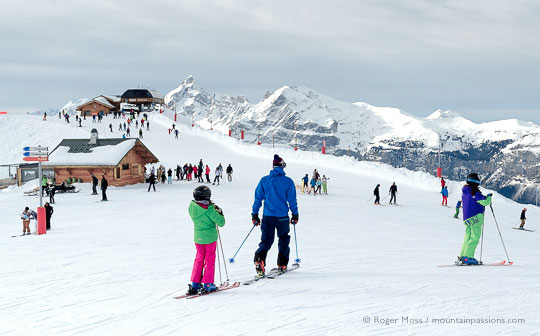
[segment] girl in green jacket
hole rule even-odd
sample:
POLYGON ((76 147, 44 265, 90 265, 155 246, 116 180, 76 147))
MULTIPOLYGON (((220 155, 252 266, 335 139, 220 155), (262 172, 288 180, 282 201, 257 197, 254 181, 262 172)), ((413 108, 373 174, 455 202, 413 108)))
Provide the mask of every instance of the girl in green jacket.
POLYGON ((223 227, 225 223, 225 219, 221 209, 210 201, 211 195, 211 190, 206 186, 199 186, 193 192, 194 200, 190 202, 189 209, 189 213, 194 223, 194 240, 196 248, 196 255, 192 271, 191 279, 192 283, 189 287, 187 294, 195 294, 201 290, 209 292, 218 289, 214 283, 216 248, 218 236, 218 230, 217 226, 223 227))

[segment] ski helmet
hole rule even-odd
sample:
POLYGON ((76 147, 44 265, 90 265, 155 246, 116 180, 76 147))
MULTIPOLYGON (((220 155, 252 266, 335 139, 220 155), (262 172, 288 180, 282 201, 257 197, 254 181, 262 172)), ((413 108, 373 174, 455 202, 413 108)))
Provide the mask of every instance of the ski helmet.
POLYGON ((466 180, 468 184, 474 184, 479 185, 481 180, 478 174, 476 173, 469 173, 471 174, 467 175, 467 180, 466 180))
POLYGON ((199 201, 201 200, 205 200, 209 201, 211 197, 211 191, 209 187, 205 186, 200 186, 196 188, 195 188, 193 192, 193 196, 195 200, 199 201))

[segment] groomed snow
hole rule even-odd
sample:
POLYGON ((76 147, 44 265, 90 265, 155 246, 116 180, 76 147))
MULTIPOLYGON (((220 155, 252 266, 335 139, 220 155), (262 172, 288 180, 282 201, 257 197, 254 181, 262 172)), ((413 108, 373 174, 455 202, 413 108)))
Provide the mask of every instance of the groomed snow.
MULTIPOLYGON (((0 253, 2 260, 0 275, 0 335, 383 335, 534 335, 540 328, 537 313, 540 309, 538 232, 515 231, 522 206, 495 193, 493 208, 510 257, 516 264, 510 267, 440 268, 436 265, 452 263, 459 252, 465 225, 452 217, 462 183, 449 181, 449 208, 440 206, 439 181, 428 174, 350 159, 247 144, 216 133, 180 125, 180 140, 167 133, 172 120, 152 115, 150 130, 142 141, 167 167, 202 160, 214 169, 219 163, 234 166, 234 182, 211 187, 214 201, 223 208, 227 222, 220 231, 226 259, 232 256, 251 228, 250 215, 254 189, 259 179, 269 172, 273 153, 278 152, 287 162, 286 173, 296 181, 315 168, 330 178, 328 196, 298 195, 301 222, 296 226, 301 268, 279 278, 193 300, 174 300, 187 289, 195 250, 192 240, 193 226, 186 210, 197 182, 176 181, 171 185, 157 185, 157 193, 147 192, 144 184, 109 189, 107 203, 92 195, 89 183, 79 185, 82 191, 76 194, 57 194, 51 231, 43 236, 10 237, 21 232, 20 212, 27 205, 35 209, 38 198, 23 196, 24 187, 13 187, 0 191, 0 253), (508 323, 434 322, 434 319, 523 319, 523 323, 513 320, 508 323), (388 188, 394 180, 398 186, 398 206, 385 205, 388 188), (377 182, 381 184, 382 206, 372 206, 370 197, 377 182)), ((84 123, 82 129, 55 118, 43 123, 40 116, 0 117, 1 150, 0 163, 20 162, 22 147, 29 145, 56 146, 62 138, 89 137, 91 128, 98 128, 100 136, 118 137, 120 133, 107 131, 108 123, 118 123, 109 115, 102 124, 84 123)), ((261 232, 256 228, 227 270, 231 280, 244 280, 253 276, 252 258, 261 232)), ((506 259, 492 214, 487 210, 482 259, 489 262, 506 259)), ((540 212, 535 206, 527 206, 527 228, 536 229, 540 212)), ((274 267, 278 246, 273 247, 268 257, 269 267, 274 267)), ((291 259, 296 258, 293 238, 291 242, 291 259)))

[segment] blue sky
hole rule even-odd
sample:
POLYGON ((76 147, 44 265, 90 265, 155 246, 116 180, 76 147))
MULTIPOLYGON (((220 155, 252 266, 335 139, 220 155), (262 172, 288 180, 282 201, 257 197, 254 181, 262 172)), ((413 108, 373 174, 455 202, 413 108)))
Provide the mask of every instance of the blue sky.
POLYGON ((246 96, 255 103, 269 90, 274 90, 284 85, 303 85, 340 100, 352 102, 361 101, 374 105, 398 107, 414 115, 425 116, 438 109, 454 110, 475 121, 517 118, 540 124, 540 36, 540 23, 535 15, 540 9, 538 1, 392 1, 388 0, 356 1, 137 1, 24 1, 4 0, 0 17, 0 110, 21 111, 62 106, 69 100, 101 94, 121 94, 125 89, 140 86, 152 87, 166 94, 190 74, 208 91, 246 96))

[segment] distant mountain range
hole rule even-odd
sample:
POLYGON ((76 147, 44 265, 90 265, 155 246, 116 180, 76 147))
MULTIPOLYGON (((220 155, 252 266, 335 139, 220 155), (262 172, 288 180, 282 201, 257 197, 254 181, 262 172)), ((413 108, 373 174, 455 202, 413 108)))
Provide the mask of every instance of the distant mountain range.
MULTIPOLYGON (((467 174, 473 171, 481 174, 483 185, 521 203, 535 203, 540 182, 540 127, 530 122, 511 119, 478 124, 464 118, 455 112, 438 110, 425 118, 416 117, 397 108, 373 106, 362 102, 351 103, 340 101, 301 86, 284 86, 272 92, 268 91, 259 103, 251 104, 246 97, 209 93, 195 83, 194 77, 190 76, 175 89, 165 95, 165 103, 169 109, 174 109, 185 118, 192 118, 197 125, 208 129, 212 128, 225 134, 231 129, 236 136, 244 129, 246 141, 283 144, 309 151, 320 151, 324 140, 327 153, 352 156, 360 160, 382 162, 398 167, 429 172, 435 175, 437 167, 441 167, 445 178, 464 180, 467 174)), ((66 104, 61 110, 74 114, 77 106, 89 100, 84 98, 66 104)))
POLYGON ((496 190, 508 197, 522 203, 535 203, 536 191, 540 181, 540 127, 532 123, 512 119, 478 124, 464 118, 454 111, 437 111, 425 118, 415 117, 397 108, 379 107, 360 102, 354 103, 342 102, 302 86, 285 86, 266 94, 258 104, 251 104, 245 97, 209 93, 195 83, 191 76, 164 97, 168 108, 176 108, 177 112, 192 117, 197 124, 205 128, 213 128, 225 133, 231 128, 237 134, 243 129, 249 141, 273 142, 297 147, 303 150, 320 151, 325 140, 327 153, 353 156, 360 160, 383 162, 393 166, 425 171, 435 174, 437 167, 442 166, 444 178, 463 180, 470 171, 478 172, 483 179, 483 185, 496 190))

